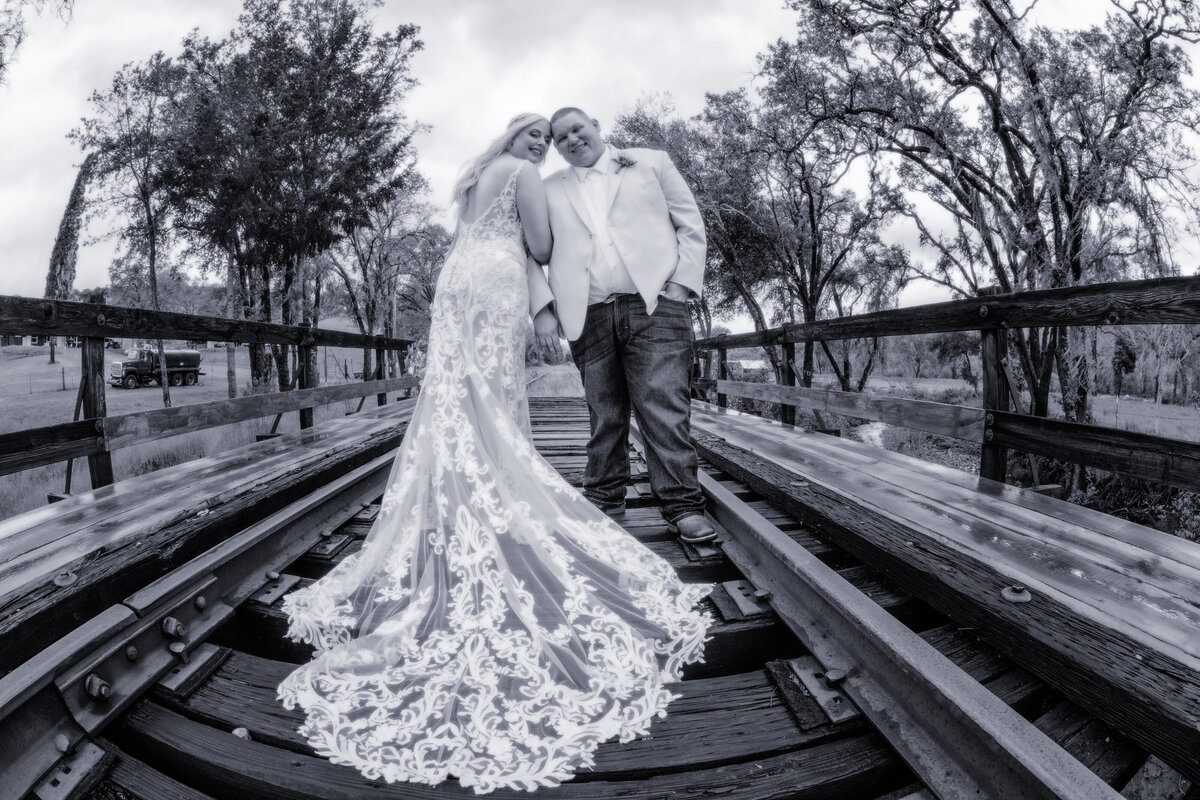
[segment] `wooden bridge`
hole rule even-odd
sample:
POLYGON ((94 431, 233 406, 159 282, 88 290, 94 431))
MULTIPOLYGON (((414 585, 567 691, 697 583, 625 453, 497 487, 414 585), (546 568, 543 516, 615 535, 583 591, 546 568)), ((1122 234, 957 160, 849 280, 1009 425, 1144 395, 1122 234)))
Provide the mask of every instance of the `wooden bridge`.
MULTIPOLYGON (((602 745, 593 770, 539 796, 571 798, 843 798, 923 800, 930 798, 1200 799, 1200 545, 1003 483, 1006 448, 1025 449, 1200 491, 1200 444, 1012 414, 1003 358, 1005 329, 1033 325, 1200 323, 1200 279, 1179 279, 990 297, 704 341, 715 370, 697 382, 717 403, 695 402, 692 434, 702 457, 702 484, 721 537, 712 545, 690 546, 671 538, 653 506, 639 453, 622 525, 691 581, 718 584, 708 603, 716 620, 705 662, 688 669, 677 700, 644 740, 602 745), (974 329, 983 331, 984 409, 730 380, 718 371, 728 347, 777 342, 793 367, 796 344, 805 341, 974 329), (980 442, 982 478, 789 425, 798 406, 878 420, 980 442), (783 404, 783 424, 725 409, 730 394, 783 404)), ((71 303, 0 298, 0 331, 84 336, 84 420, 0 436, 0 474, 84 455, 99 488, 0 522, 0 799, 438 798, 470 795, 452 782, 436 787, 374 783, 314 755, 295 731, 300 718, 275 701, 275 685, 311 652, 285 639, 279 599, 359 548, 376 513, 391 457, 413 408, 410 379, 376 377, 359 385, 318 388, 304 375, 299 391, 105 418, 97 339, 134 335, 281 343, 403 349, 401 341, 71 303), (117 447, 182 431, 294 410, 304 416, 301 430, 158 472, 104 485, 106 456, 117 447), (312 427, 312 405, 375 394, 375 405, 312 427)), ((582 476, 588 417, 579 399, 535 399, 530 406, 538 449, 570 480, 582 476)))

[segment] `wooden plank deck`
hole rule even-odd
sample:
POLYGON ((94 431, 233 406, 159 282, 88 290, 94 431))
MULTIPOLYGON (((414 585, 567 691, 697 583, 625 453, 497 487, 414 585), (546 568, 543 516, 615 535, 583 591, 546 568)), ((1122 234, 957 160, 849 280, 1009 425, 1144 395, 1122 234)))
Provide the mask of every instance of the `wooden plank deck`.
MULTIPOLYGON (((805 651, 768 607, 747 615, 720 586, 707 602, 716 620, 705 663, 690 666, 666 718, 655 721, 649 737, 626 744, 607 742, 598 751, 596 766, 563 786, 538 792, 534 797, 609 798, 715 797, 766 800, 777 798, 912 800, 931 797, 889 745, 862 716, 834 724, 799 684, 785 661, 805 651)), ((157 689, 123 714, 98 740, 114 763, 84 795, 89 800, 242 800, 249 798, 432 798, 475 796, 451 781, 436 787, 368 782, 355 771, 316 757, 294 731, 299 717, 275 702, 274 687, 293 665, 309 657, 310 651, 283 638, 284 619, 278 602, 245 602, 210 641, 231 650, 180 692, 157 689), (232 734, 244 727, 249 738, 232 734)), ((707 462, 705 471, 899 620, 1131 800, 1180 800, 1196 789, 1126 737, 1073 704, 1032 673, 999 652, 981 633, 955 623, 814 529, 806 514, 776 502, 707 462)), ((690 581, 728 580, 742 577, 719 549, 682 546, 668 535, 646 492, 644 468, 635 468, 624 525, 629 532, 668 559, 690 581)), ((544 454, 565 474, 581 477, 588 416, 579 400, 538 400, 533 403, 535 440, 544 454)), ((378 507, 355 513, 287 570, 313 580, 359 546, 378 507)), ((498 798, 519 796, 514 792, 496 792, 498 798)))

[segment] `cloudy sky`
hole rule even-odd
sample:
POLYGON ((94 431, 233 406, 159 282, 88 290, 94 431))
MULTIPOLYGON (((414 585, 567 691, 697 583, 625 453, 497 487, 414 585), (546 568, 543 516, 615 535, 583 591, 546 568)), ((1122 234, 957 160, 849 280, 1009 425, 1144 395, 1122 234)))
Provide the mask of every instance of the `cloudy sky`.
MULTIPOLYGON (((411 93, 409 116, 432 127, 418 142, 421 167, 432 183, 432 201, 445 205, 459 166, 501 132, 507 119, 524 109, 548 113, 563 105, 582 105, 604 124, 646 93, 670 91, 681 113, 699 111, 706 91, 723 91, 747 84, 753 76, 756 55, 768 41, 791 34, 793 17, 780 0, 607 0, 598 3, 575 0, 388 0, 376 13, 381 28, 412 21, 420 26, 425 48, 414 60, 414 72, 422 84, 411 93)), ((223 38, 235 24, 241 0, 77 0, 73 17, 65 22, 51 15, 29 18, 27 39, 0 93, 0 294, 42 296, 49 255, 81 155, 66 135, 87 112, 86 99, 95 90, 105 88, 123 63, 143 59, 159 49, 172 56, 193 27, 213 38, 223 38)), ((76 287, 105 285, 113 244, 102 242, 81 247, 76 287)), ((552 153, 545 169, 558 168, 560 157, 552 153)))
MULTIPOLYGON (((415 58, 413 71, 422 84, 409 95, 409 116, 431 127, 418 141, 421 168, 430 179, 434 203, 445 205, 459 165, 495 137, 514 114, 526 110, 548 113, 562 105, 581 105, 605 124, 646 94, 670 92, 680 113, 699 112, 706 91, 726 91, 752 82, 757 55, 771 40, 792 35, 794 16, 777 0, 387 0, 376 14, 380 28, 408 22, 418 23, 426 49, 415 58)), ((27 39, 0 92, 0 293, 41 297, 50 252, 81 154, 65 136, 87 112, 86 98, 95 90, 106 88, 117 68, 161 50, 174 56, 183 37, 194 27, 214 39, 223 38, 236 23, 241 0, 78 0, 70 21, 50 15, 29 18, 27 39)), ((113 244, 101 241, 81 247, 76 287, 105 285, 113 244)), ((1056 0, 1041 7, 1055 21, 1078 23, 1078 2, 1056 0)), ((903 304, 943 298, 928 286, 907 290, 903 304)), ((552 152, 545 169, 560 167, 560 158, 552 152)), ((1086 4, 1095 12, 1106 6, 1099 2, 1086 4)))

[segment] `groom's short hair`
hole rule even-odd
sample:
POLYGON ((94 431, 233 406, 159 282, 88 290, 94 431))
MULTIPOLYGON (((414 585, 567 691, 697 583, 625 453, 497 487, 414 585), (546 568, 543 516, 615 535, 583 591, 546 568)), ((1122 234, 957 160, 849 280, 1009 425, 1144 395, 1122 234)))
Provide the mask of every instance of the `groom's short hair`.
POLYGON ((550 119, 550 124, 552 125, 562 117, 572 113, 577 113, 581 115, 586 119, 591 120, 592 118, 584 111, 577 107, 563 107, 554 112, 550 119))

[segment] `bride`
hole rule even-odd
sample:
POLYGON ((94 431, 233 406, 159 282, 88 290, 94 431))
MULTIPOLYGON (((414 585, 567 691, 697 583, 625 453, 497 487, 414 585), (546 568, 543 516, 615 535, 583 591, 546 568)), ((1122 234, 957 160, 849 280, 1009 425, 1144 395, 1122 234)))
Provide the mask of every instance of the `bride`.
MULTIPOLYGON (((555 785, 592 764, 596 745, 615 736, 626 742, 647 732, 650 721, 675 697, 663 684, 679 679, 683 665, 700 659, 710 617, 694 608, 709 588, 683 584, 665 561, 651 553, 562 479, 532 446, 524 389, 524 352, 530 324, 525 248, 540 263, 549 260, 551 241, 544 189, 537 170, 550 146, 549 122, 539 115, 521 114, 483 154, 468 164, 455 189, 459 229, 435 290, 423 387, 391 472, 380 513, 361 551, 348 557, 324 578, 286 598, 290 637, 315 645, 316 657, 290 674, 278 688, 283 704, 307 712, 301 732, 320 755, 358 769, 368 778, 436 784, 450 776, 482 793, 501 787, 524 789, 555 785)), ((556 319, 538 317, 539 340, 555 342, 556 319)))

